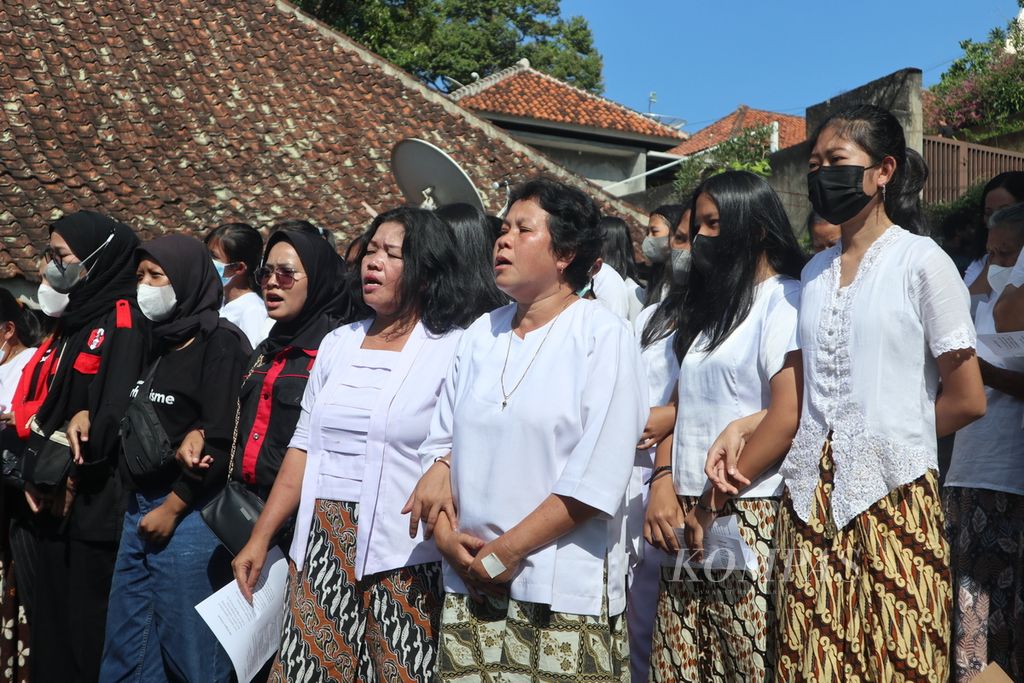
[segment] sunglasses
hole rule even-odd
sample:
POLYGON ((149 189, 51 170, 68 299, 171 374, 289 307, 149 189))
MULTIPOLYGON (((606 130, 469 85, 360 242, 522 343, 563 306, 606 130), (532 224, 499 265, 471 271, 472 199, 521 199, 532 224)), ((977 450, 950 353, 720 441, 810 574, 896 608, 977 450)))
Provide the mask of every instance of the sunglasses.
POLYGON ((279 287, 286 289, 290 289, 296 281, 304 278, 307 276, 294 270, 277 267, 262 266, 255 273, 257 281, 260 283, 261 287, 267 287, 271 277, 274 276, 279 287))

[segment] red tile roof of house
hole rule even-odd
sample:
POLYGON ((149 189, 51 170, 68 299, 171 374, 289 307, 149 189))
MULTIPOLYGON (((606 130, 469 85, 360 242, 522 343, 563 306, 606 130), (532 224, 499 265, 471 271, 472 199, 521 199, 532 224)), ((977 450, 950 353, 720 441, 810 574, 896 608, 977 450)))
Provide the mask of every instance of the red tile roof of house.
POLYGON ((348 235, 358 234, 370 221, 367 205, 381 211, 404 202, 388 165, 392 147, 404 137, 420 137, 447 151, 468 173, 490 211, 500 211, 506 195, 491 184, 506 179, 515 182, 543 173, 582 188, 600 201, 602 211, 626 217, 637 229, 646 217, 422 84, 388 62, 280 0, 229 2, 134 0, 64 3, 12 0, 0 5, 0 210, 0 278, 35 275, 34 260, 47 240, 47 225, 67 212, 89 207, 121 219, 147 237, 170 231, 199 232, 226 220, 243 220, 262 226, 286 218, 303 218, 348 235))
POLYGON ((686 140, 686 134, 609 100, 575 87, 553 77, 530 68, 527 60, 454 91, 450 96, 466 108, 488 114, 496 114, 551 123, 574 125, 606 132, 660 138, 669 143, 674 140, 686 140))
POLYGON ((668 153, 682 155, 691 155, 719 144, 746 130, 770 124, 777 120, 779 124, 779 148, 783 149, 799 143, 806 139, 806 125, 803 117, 789 115, 751 108, 741 104, 738 109, 723 118, 691 135, 689 140, 668 151, 668 153))

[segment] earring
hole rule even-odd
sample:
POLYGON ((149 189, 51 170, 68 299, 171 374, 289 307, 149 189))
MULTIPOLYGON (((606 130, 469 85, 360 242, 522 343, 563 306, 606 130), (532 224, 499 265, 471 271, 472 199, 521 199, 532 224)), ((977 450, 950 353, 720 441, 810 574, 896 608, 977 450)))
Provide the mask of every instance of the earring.
POLYGON ((886 184, 881 187, 882 196, 883 200, 883 205, 886 201, 886 184))

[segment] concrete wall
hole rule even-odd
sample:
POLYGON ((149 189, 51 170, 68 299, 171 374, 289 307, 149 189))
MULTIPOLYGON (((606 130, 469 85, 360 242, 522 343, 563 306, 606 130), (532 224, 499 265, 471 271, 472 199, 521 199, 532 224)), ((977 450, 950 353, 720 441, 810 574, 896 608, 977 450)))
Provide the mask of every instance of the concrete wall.
MULTIPOLYGON (((875 104, 887 108, 899 119, 907 138, 908 146, 920 152, 923 148, 923 115, 921 99, 922 75, 920 69, 908 68, 886 76, 807 108, 805 115, 808 135, 812 135, 817 128, 831 113, 851 105, 863 103, 875 104)), ((810 151, 809 141, 773 153, 770 158, 772 174, 768 181, 780 196, 797 236, 802 237, 807 216, 811 209, 807 196, 806 178, 810 151)))
POLYGON ((889 110, 897 117, 904 129, 908 146, 921 153, 923 147, 923 116, 921 96, 922 84, 922 71, 915 68, 907 68, 875 80, 807 108, 805 116, 809 136, 832 113, 840 109, 856 104, 876 104, 889 110))
MULTIPOLYGON (((627 155, 617 154, 603 154, 594 151, 572 150, 531 143, 552 160, 568 169, 593 181, 599 185, 608 185, 645 172, 646 168, 646 155, 641 152, 627 155)), ((645 190, 645 178, 640 178, 617 186, 609 192, 618 197, 645 190)))

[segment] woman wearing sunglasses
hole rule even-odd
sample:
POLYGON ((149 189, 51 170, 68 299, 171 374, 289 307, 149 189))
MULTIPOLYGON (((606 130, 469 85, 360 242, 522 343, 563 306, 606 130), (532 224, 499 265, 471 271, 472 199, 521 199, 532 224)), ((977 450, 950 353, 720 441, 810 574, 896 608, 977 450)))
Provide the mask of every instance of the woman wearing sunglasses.
POLYGON ((28 440, 23 469, 29 505, 35 514, 33 529, 38 542, 35 581, 29 608, 33 621, 30 647, 34 681, 97 681, 107 605, 121 519, 121 490, 115 475, 120 443, 118 429, 130 390, 144 362, 148 341, 148 325, 135 304, 133 252, 139 241, 127 226, 95 212, 81 211, 58 219, 51 227, 40 300, 47 302, 47 315, 58 319, 54 336, 43 342, 29 363, 14 401, 15 429, 28 440), (47 443, 62 432, 70 439, 74 455, 54 451, 47 443))
MULTIPOLYGON (((301 400, 323 337, 341 324, 344 314, 350 310, 350 298, 346 289, 344 262, 326 240, 317 234, 294 229, 279 229, 275 225, 264 256, 264 265, 256 271, 256 278, 261 287, 268 315, 274 323, 269 335, 252 353, 239 396, 238 419, 232 442, 232 479, 243 483, 264 501, 268 498, 301 412, 301 400)), ((209 460, 201 456, 201 438, 195 446, 179 454, 182 464, 191 469, 205 469, 209 460)))
MULTIPOLYGON (((408 524, 400 511, 422 472, 417 452, 428 431, 431 415, 463 327, 480 314, 484 293, 458 270, 458 248, 452 229, 432 212, 402 207, 379 215, 372 224, 359 250, 361 299, 357 300, 357 321, 339 328, 323 338, 303 397, 301 416, 269 498, 246 547, 236 557, 232 565, 243 594, 250 597, 275 534, 297 510, 284 637, 270 680, 307 681, 364 680, 433 681, 441 603, 439 554, 432 541, 408 536, 408 524)), ((274 289, 267 289, 269 306, 275 304, 274 289)))

